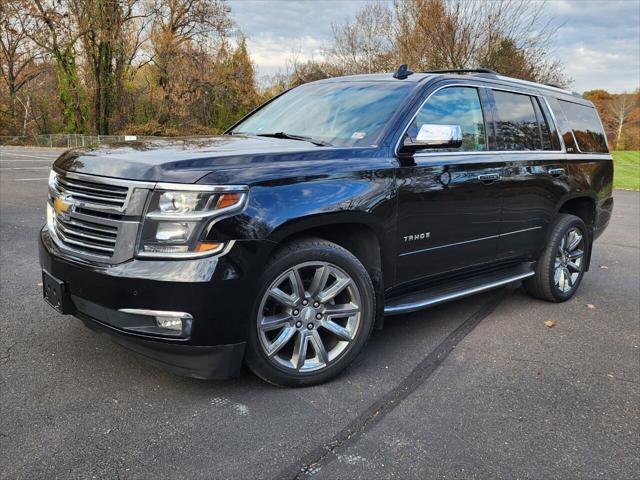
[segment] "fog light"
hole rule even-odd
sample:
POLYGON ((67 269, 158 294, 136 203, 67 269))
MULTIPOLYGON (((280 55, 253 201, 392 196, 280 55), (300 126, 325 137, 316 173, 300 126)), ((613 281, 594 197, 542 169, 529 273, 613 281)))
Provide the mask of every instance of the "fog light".
POLYGON ((156 316, 156 322, 159 327, 176 331, 181 333, 183 325, 183 321, 182 318, 178 318, 171 316, 156 316))

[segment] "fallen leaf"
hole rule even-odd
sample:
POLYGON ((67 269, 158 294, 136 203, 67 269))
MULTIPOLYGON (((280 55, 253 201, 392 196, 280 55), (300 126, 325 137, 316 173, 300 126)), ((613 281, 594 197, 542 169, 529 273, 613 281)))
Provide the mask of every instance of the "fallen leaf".
POLYGON ((41 283, 40 281, 37 285, 38 287, 42 287, 43 285, 42 281, 41 283))
POLYGON ((544 325, 548 327, 549 328, 553 328, 556 324, 557 322, 553 320, 546 320, 545 322, 544 320, 544 325))
POLYGON ((588 303, 590 304, 586 304, 586 307, 589 309, 595 309, 595 305, 588 303))
POLYGON ((612 374, 607 374, 608 377, 613 378, 614 378, 614 375, 612 374))
POLYGON ((609 268, 609 267, 605 265, 601 265, 600 268, 601 269, 605 269, 605 270, 609 268))

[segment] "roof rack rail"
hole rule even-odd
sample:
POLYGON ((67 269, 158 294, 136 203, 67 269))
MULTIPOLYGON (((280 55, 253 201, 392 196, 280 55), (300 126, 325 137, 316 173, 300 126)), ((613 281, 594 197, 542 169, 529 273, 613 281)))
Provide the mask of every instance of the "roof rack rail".
POLYGON ((493 70, 485 68, 477 68, 473 69, 450 69, 434 70, 423 72, 426 73, 481 73, 499 75, 499 73, 493 70))

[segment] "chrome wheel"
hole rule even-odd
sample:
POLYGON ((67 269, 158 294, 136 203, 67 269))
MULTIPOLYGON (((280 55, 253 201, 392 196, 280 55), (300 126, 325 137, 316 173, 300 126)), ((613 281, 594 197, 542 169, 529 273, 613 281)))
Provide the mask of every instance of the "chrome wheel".
POLYGON ((353 279, 342 268, 327 262, 304 262, 286 271, 270 284, 263 297, 259 308, 257 322, 260 345, 269 360, 279 366, 295 372, 308 372, 323 369, 333 362, 345 352, 356 336, 361 322, 362 309, 360 293, 353 279))
POLYGON ((577 228, 573 227, 564 234, 557 249, 554 267, 554 282, 559 291, 566 294, 572 290, 576 284, 583 270, 584 258, 584 247, 585 241, 583 233, 577 228))

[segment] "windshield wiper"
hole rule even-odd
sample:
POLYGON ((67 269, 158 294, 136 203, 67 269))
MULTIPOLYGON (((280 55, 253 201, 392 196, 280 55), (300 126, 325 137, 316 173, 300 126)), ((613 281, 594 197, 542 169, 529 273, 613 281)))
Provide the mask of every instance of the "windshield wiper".
POLYGON ((331 147, 333 145, 323 140, 314 139, 311 137, 295 135, 284 132, 276 132, 274 133, 262 133, 256 134, 256 136, 277 138, 295 140, 304 141, 309 142, 318 146, 327 146, 331 147))

